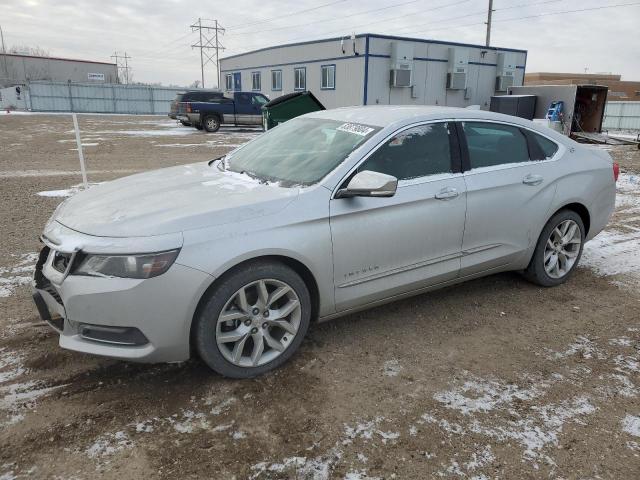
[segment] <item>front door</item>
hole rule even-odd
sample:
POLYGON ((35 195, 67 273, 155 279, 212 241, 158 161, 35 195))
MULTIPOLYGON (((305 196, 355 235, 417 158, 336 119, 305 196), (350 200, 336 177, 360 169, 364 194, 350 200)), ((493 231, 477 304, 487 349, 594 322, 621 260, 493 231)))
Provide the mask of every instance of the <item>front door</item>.
MULTIPOLYGON (((550 159, 535 160, 534 150, 528 142, 526 132, 516 126, 489 122, 462 122, 468 151, 469 166, 464 175, 467 192, 467 219, 464 236, 461 274, 466 275, 497 269, 522 260, 522 256, 538 237, 548 215, 555 192, 554 176, 553 171, 555 162, 550 159)), ((535 141, 536 134, 529 132, 530 141, 535 141)))
POLYGON ((451 124, 444 122, 421 125, 403 130, 379 147, 358 167, 358 171, 370 170, 392 175, 399 179, 397 193, 391 198, 360 197, 333 199, 330 204, 330 221, 333 245, 336 310, 342 311, 364 304, 453 279, 458 275, 465 218, 466 198, 464 179, 452 159, 452 149, 457 159, 457 144, 449 132, 451 124))

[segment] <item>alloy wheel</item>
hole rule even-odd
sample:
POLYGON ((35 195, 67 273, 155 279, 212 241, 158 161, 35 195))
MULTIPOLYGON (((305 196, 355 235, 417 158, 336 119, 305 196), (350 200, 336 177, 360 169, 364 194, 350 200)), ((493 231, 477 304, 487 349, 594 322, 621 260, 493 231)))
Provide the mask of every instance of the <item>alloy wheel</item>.
POLYGON ((219 350, 227 361, 239 367, 256 367, 272 361, 284 352, 296 336, 301 323, 301 307, 300 300, 294 289, 284 282, 273 279, 262 279, 243 286, 227 301, 218 318, 216 328, 216 342, 219 350))
POLYGON ((550 235, 546 242, 544 254, 544 267, 546 272, 549 277, 557 279, 563 277, 569 273, 576 262, 579 255, 582 242, 582 234, 580 228, 576 222, 572 220, 565 220, 552 230, 550 235))

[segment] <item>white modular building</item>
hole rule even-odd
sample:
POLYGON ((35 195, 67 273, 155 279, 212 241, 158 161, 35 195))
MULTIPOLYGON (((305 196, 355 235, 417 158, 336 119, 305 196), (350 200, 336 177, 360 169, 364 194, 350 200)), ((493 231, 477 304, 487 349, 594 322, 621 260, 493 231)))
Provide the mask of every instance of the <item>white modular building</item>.
POLYGON ((463 107, 477 104, 483 109, 489 109, 491 96, 506 94, 509 87, 523 85, 527 54, 524 50, 374 34, 363 34, 275 46, 226 57, 220 60, 221 82, 225 91, 260 91, 272 99, 281 95, 304 90, 310 91, 328 108, 356 105, 390 104, 441 105, 463 107))

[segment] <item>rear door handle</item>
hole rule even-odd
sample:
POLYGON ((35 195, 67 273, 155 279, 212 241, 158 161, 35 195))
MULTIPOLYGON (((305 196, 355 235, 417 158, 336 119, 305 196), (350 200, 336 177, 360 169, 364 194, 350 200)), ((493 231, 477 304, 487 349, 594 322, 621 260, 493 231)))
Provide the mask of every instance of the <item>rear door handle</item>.
POLYGON ((539 175, 535 175, 529 174, 523 178, 522 182, 527 185, 534 186, 541 184, 543 181, 543 177, 539 175))
POLYGON ((441 200, 447 200, 455 198, 459 196, 459 194, 458 190, 452 187, 445 187, 437 193, 436 192, 435 198, 441 200))

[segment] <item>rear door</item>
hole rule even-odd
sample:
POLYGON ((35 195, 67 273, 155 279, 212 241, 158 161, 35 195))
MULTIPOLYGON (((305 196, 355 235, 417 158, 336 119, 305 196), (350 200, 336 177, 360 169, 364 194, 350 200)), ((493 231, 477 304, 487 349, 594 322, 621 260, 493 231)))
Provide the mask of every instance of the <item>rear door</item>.
POLYGON ((454 125, 449 122, 436 122, 404 129, 383 143, 342 183, 343 187, 357 171, 371 170, 392 175, 399 179, 397 193, 391 198, 360 197, 335 199, 330 200, 330 219, 334 257, 334 276, 336 308, 341 311, 456 278, 460 265, 461 246, 465 220, 466 198, 464 180, 460 171, 457 138, 451 134, 454 125))
POLYGON ((540 146, 533 143, 533 134, 515 125, 484 121, 461 121, 459 131, 464 132, 462 139, 464 176, 467 194, 467 217, 462 248, 461 276, 500 268, 522 260, 524 254, 531 244, 537 240, 541 227, 548 216, 555 193, 555 155, 548 158, 540 157, 540 146))

